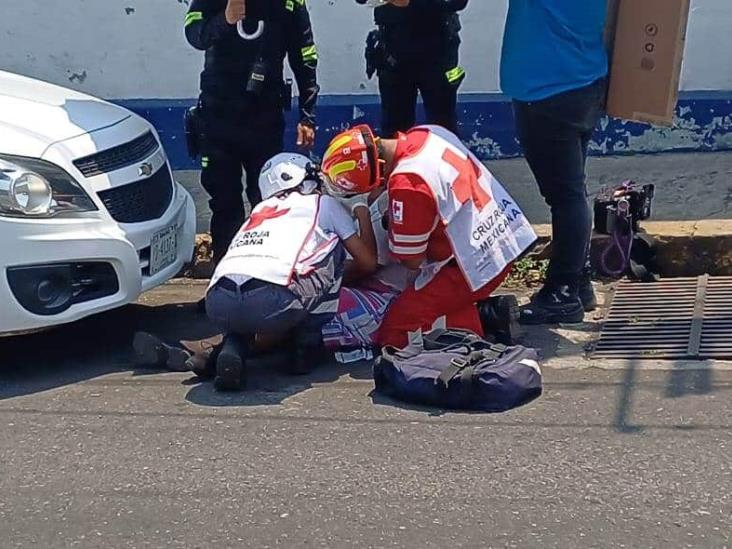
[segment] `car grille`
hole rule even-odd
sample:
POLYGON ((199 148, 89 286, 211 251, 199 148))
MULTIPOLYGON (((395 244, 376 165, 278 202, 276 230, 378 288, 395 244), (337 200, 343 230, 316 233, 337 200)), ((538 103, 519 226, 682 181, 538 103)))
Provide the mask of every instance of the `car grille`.
POLYGON ((152 132, 148 132, 129 142, 86 157, 75 160, 74 164, 85 177, 91 177, 114 171, 129 166, 146 159, 160 147, 152 132))
POLYGON ((173 183, 167 165, 163 165, 155 174, 148 178, 111 189, 99 192, 99 196, 112 217, 119 223, 136 223, 148 221, 159 218, 165 213, 171 201, 173 192, 173 183))

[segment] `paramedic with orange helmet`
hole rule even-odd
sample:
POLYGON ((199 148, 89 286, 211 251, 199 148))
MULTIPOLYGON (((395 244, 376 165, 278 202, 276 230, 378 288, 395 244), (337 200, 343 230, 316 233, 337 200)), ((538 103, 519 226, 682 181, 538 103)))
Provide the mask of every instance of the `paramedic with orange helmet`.
POLYGON ((377 337, 379 344, 401 347, 407 343, 411 334, 439 327, 460 328, 482 334, 481 320, 476 304, 488 298, 504 281, 513 262, 532 245, 537 237, 517 204, 501 185, 453 133, 439 126, 419 126, 393 139, 378 139, 368 125, 361 124, 334 137, 324 157, 322 170, 326 177, 326 190, 336 195, 347 196, 369 193, 386 184, 390 205, 388 230, 390 251, 402 264, 415 271, 415 281, 391 305, 377 337))

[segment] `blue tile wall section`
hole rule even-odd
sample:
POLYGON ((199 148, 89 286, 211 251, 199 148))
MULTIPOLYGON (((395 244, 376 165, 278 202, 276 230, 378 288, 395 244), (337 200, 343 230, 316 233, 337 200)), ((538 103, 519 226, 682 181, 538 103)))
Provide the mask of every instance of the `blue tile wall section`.
MULTIPOLYGON (((675 122, 673 128, 660 128, 604 117, 591 145, 592 155, 653 153, 673 151, 709 151, 732 150, 732 92, 717 92, 689 92, 682 94, 676 113, 675 122)), ((506 97, 496 94, 471 94, 462 96, 459 104, 461 136, 478 156, 484 160, 518 156, 520 151, 515 135, 510 101, 506 97)), ((164 143, 174 169, 193 169, 197 165, 187 156, 182 126, 183 113, 195 100, 139 100, 131 99, 114 101, 148 119, 157 129, 164 143)), ((316 153, 321 154, 330 138, 337 132, 353 124, 367 122, 378 126, 379 114, 378 97, 369 95, 325 96, 321 98, 318 111, 319 123, 316 153)), ((295 111, 288 113, 288 130, 285 143, 291 143, 294 151, 296 115, 295 111)))

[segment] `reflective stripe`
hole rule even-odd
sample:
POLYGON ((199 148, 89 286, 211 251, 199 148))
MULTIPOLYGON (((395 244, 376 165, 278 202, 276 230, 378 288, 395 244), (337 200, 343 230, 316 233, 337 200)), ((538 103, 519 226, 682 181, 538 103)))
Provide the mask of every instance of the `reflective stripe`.
POLYGON ((414 247, 407 247, 399 246, 390 241, 389 246, 390 250, 396 254, 403 255, 418 255, 422 254, 427 251, 428 243, 423 244, 425 245, 414 247))
POLYGON ((465 71, 462 67, 458 66, 446 72, 446 76, 449 83, 453 83, 461 78, 465 75, 465 71))
POLYGON ((286 10, 290 11, 290 12, 294 11, 294 1, 292 0, 287 0, 285 4, 286 10))
POLYGON ((424 234, 418 235, 404 235, 393 233, 393 241, 399 243, 423 243, 428 239, 432 232, 432 231, 424 234))
POLYGON ((199 21, 203 19, 203 14, 204 13, 196 11, 198 12, 190 12, 186 15, 185 20, 184 26, 186 27, 188 26, 194 22, 199 21))
POLYGON ((314 61, 318 59, 317 49, 315 45, 302 48, 301 53, 304 61, 314 61))
POLYGON ((208 167, 209 163, 209 158, 206 156, 205 156, 201 158, 201 166, 204 168, 208 167))

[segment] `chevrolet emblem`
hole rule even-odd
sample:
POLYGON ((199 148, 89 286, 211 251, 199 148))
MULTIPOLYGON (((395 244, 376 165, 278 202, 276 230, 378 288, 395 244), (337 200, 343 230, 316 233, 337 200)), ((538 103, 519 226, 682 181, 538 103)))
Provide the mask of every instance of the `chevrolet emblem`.
POLYGON ((139 176, 148 177, 152 175, 153 171, 153 167, 151 163, 146 162, 139 166, 138 170, 139 176))

